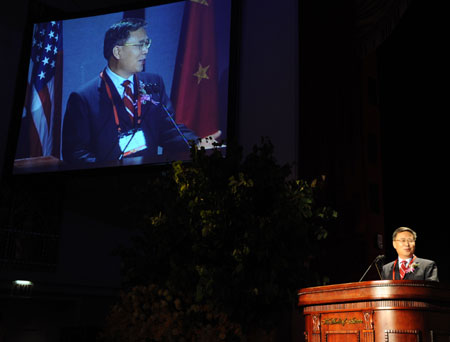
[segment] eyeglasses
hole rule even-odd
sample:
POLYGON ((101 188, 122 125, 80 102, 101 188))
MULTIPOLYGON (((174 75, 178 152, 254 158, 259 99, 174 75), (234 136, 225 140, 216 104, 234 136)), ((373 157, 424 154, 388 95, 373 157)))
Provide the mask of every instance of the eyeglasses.
POLYGON ((139 43, 125 43, 119 46, 134 46, 139 47, 139 48, 142 52, 145 48, 146 49, 148 50, 150 47, 152 42, 151 39, 147 39, 145 42, 139 43))
POLYGON ((411 244, 415 243, 415 240, 413 239, 397 239, 399 240, 394 240, 396 241, 402 243, 400 244, 404 244, 408 243, 411 244))

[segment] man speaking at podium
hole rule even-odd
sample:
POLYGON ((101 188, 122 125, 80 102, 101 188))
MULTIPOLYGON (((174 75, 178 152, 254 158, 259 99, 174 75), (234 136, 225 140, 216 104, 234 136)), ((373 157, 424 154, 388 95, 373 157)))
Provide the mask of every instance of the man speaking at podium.
POLYGON ((439 281, 437 266, 434 261, 420 258, 418 258, 414 255, 417 236, 415 231, 407 227, 398 227, 393 234, 393 247, 397 252, 398 256, 397 260, 391 262, 383 266, 382 273, 382 280, 418 280, 439 281))
POLYGON ((104 56, 108 63, 106 67, 98 76, 75 92, 71 93, 68 101, 64 120, 62 154, 66 162, 92 162, 120 160, 126 157, 163 155, 166 159, 183 151, 189 151, 191 141, 196 141, 198 147, 211 148, 220 134, 220 130, 205 139, 198 139, 197 135, 185 126, 174 121, 172 109, 161 77, 155 74, 142 72, 151 43, 146 31, 146 22, 140 19, 127 18, 111 26, 105 34, 103 50, 104 56))

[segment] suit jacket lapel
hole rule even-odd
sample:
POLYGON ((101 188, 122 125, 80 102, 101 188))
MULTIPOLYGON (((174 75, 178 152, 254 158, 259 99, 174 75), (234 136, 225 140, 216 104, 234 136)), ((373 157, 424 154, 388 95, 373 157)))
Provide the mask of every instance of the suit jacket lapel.
POLYGON ((411 268, 413 264, 417 264, 417 266, 413 268, 412 267, 412 272, 406 273, 404 279, 415 280, 417 280, 416 277, 417 272, 419 272, 420 265, 417 261, 417 258, 414 258, 409 265, 409 268, 411 268))
POLYGON ((394 270, 395 274, 395 280, 401 280, 399 270, 398 260, 395 264, 393 272, 394 270))

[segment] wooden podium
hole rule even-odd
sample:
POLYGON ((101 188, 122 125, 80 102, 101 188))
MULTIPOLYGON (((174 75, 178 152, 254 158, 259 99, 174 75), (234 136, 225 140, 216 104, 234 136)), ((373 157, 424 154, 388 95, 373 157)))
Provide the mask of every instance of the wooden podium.
POLYGON ((436 282, 405 280, 401 281, 393 280, 383 280, 315 287, 301 289, 298 293, 299 298, 298 305, 303 311, 305 342, 338 342, 343 341, 354 342, 432 342, 450 342, 450 288, 436 282))

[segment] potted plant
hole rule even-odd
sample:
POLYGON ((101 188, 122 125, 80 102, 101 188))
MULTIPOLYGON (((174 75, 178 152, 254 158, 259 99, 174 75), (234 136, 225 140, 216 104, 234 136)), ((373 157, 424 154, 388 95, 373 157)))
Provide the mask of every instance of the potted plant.
MULTIPOLYGON (((221 337, 226 341, 243 339, 256 330, 272 331, 278 325, 283 312, 291 310, 296 301, 296 290, 313 282, 313 273, 309 265, 315 255, 318 241, 326 237, 325 223, 337 213, 317 202, 317 194, 324 179, 310 181, 290 179, 291 166, 276 163, 273 146, 266 138, 244 158, 240 146, 229 146, 225 156, 218 150, 209 151, 192 149, 192 162, 186 163, 177 162, 138 190, 131 206, 140 219, 131 246, 119 250, 123 260, 126 292, 114 309, 109 322, 116 326, 121 319, 116 310, 132 307, 151 306, 153 301, 159 301, 164 293, 172 299, 176 297, 185 307, 180 311, 173 302, 170 320, 160 325, 171 326, 168 322, 183 321, 174 331, 178 334, 187 320, 191 326, 213 326, 214 317, 222 317, 221 337), (140 296, 135 306, 124 300, 127 295, 141 293, 142 286, 159 294, 140 296), (194 315, 192 307, 204 308, 203 315, 194 315), (192 324, 196 317, 205 324, 192 324)), ((142 318, 150 325, 156 324, 149 319, 156 311, 144 311, 142 318)), ((184 336, 193 336, 188 330, 184 330, 184 336)), ((172 336, 169 328, 166 336, 172 336)))

